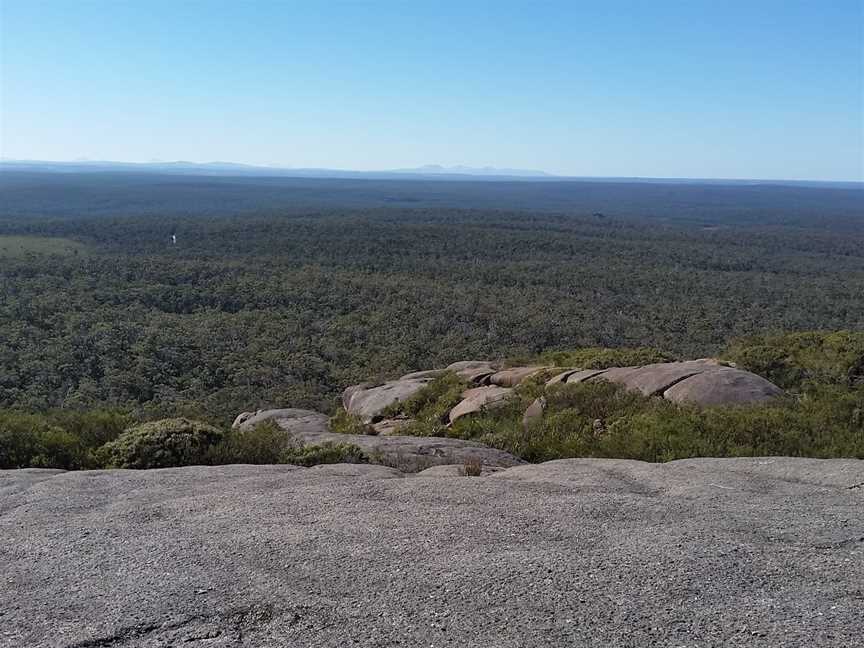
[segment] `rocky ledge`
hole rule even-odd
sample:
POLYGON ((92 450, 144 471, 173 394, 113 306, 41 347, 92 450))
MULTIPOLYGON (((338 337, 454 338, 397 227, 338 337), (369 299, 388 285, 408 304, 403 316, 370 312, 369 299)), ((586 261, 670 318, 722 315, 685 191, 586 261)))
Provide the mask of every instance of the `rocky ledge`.
POLYGON ((844 647, 860 645, 864 566, 864 460, 749 459, 698 459, 656 464, 619 460, 566 460, 487 471, 485 477, 464 477, 443 466, 413 476, 379 465, 193 467, 144 471, 65 472, 45 470, 0 471, 0 646, 76 648, 227 647, 448 646, 497 648, 547 646, 773 646, 844 647))
MULTIPOLYGON (((413 372, 398 379, 379 384, 364 383, 346 388, 342 396, 342 406, 348 414, 368 425, 369 434, 336 434, 330 431, 328 416, 313 411, 300 409, 276 409, 242 413, 235 419, 234 428, 247 429, 271 419, 300 444, 313 445, 328 442, 353 444, 382 464, 413 472, 434 466, 469 463, 495 467, 510 467, 524 462, 508 453, 487 447, 475 442, 443 437, 401 436, 400 431, 407 421, 387 417, 387 412, 393 405, 412 397, 437 378, 448 372, 455 374, 470 385, 462 394, 462 400, 445 415, 450 422, 497 407, 505 403, 518 385, 529 378, 538 379, 547 386, 602 381, 617 383, 628 389, 674 402, 703 406, 739 405, 762 402, 783 397, 785 392, 760 376, 711 359, 661 363, 631 367, 614 367, 602 369, 559 368, 530 366, 504 368, 490 361, 460 361, 445 368, 413 372)), ((532 418, 543 416, 546 400, 540 396, 525 412, 524 419, 526 426, 532 418)))

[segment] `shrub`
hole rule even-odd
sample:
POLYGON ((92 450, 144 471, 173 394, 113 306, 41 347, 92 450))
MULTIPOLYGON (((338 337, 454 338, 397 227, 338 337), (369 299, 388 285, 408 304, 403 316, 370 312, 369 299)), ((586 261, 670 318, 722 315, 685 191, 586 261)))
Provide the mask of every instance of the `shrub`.
POLYGON ((319 445, 310 445, 297 448, 289 448, 284 450, 280 458, 280 463, 292 464, 307 467, 322 464, 349 463, 355 464, 370 463, 369 457, 357 446, 352 444, 326 442, 319 445))
POLYGON ((363 422, 360 418, 347 412, 347 411, 340 407, 330 419, 329 423, 329 427, 331 431, 342 434, 367 435, 373 432, 372 426, 363 422))
POLYGON ((838 331, 834 332, 808 332, 754 336, 739 339, 730 344, 723 354, 724 358, 733 361, 741 367, 763 376, 786 390, 806 391, 820 385, 838 385, 853 387, 864 385, 864 332, 838 331))
POLYGON ((392 404, 384 411, 385 417, 404 416, 414 419, 411 423, 401 428, 399 432, 403 435, 422 436, 441 436, 446 435, 447 416, 452 408, 462 400, 462 395, 468 384, 453 373, 446 373, 431 382, 406 400, 392 404))
POLYGON ((97 456, 101 464, 107 468, 133 468, 137 469, 170 467, 207 464, 212 462, 212 455, 215 446, 222 442, 225 435, 220 429, 205 423, 184 418, 174 418, 149 422, 130 428, 115 440, 107 443, 98 450, 97 456))
POLYGON ((133 422, 128 412, 116 409, 74 410, 58 410, 50 410, 47 415, 50 421, 70 434, 78 438, 85 447, 94 450, 120 436, 133 422))
POLYGON ((460 470, 461 476, 472 477, 478 477, 482 475, 482 463, 478 460, 469 460, 464 462, 464 463, 460 470))
POLYGON ((208 451, 206 458, 206 463, 214 465, 237 464, 280 464, 283 453, 292 447, 292 440, 288 434, 272 421, 265 421, 248 430, 232 429, 224 435, 222 440, 208 451))
POLYGON ((77 469, 89 467, 90 463, 87 449, 76 436, 67 432, 53 423, 45 416, 3 411, 0 415, 0 468, 6 469, 15 468, 34 467, 68 469, 77 469))
POLYGON ((610 367, 644 365, 675 360, 673 356, 653 348, 641 347, 637 348, 585 348, 573 350, 555 351, 549 351, 540 355, 540 363, 561 367, 578 367, 584 369, 604 369, 610 367))

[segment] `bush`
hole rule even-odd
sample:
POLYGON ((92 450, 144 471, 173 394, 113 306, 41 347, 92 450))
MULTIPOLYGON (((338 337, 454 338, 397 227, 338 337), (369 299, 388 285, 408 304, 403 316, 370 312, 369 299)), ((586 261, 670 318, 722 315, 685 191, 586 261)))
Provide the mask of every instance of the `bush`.
POLYGON ((452 408, 462 400, 462 394, 469 385, 453 373, 448 372, 432 381, 427 385, 407 399, 393 404, 385 410, 384 415, 388 417, 403 416, 413 419, 411 423, 400 429, 400 434, 418 436, 441 436, 446 435, 447 416, 452 408))
POLYGON ((98 450, 97 456, 101 465, 107 468, 132 468, 137 469, 158 468, 207 464, 212 462, 214 448, 223 441, 225 435, 222 430, 208 424, 184 418, 174 418, 149 422, 130 428, 115 440, 107 443, 98 450))
POLYGON ((583 369, 602 369, 613 367, 633 366, 672 361, 674 357, 657 349, 642 347, 638 348, 585 348, 573 350, 557 351, 549 351, 542 354, 539 359, 541 364, 550 364, 557 367, 577 367, 583 369))
POLYGON ((251 429, 245 430, 233 429, 226 433, 221 441, 210 449, 206 457, 206 463, 214 465, 237 464, 280 464, 283 453, 291 448, 292 442, 288 434, 272 421, 265 421, 251 429))
POLYGON ((286 449, 280 457, 280 463, 292 464, 307 467, 322 464, 348 463, 357 464, 370 463, 370 459, 358 446, 351 444, 326 442, 319 445, 312 445, 286 449))
POLYGON ((329 427, 331 431, 342 434, 367 435, 373 433, 373 429, 371 425, 365 423, 358 417, 349 413, 340 407, 334 415, 330 418, 329 427))
POLYGON ((742 368, 753 371, 787 390, 806 391, 820 385, 839 385, 852 388, 864 385, 864 332, 839 331, 835 332, 809 332, 753 336, 734 341, 723 354, 724 358, 734 362, 742 368))
POLYGON ((0 415, 0 468, 7 469, 33 467, 67 469, 79 469, 89 467, 90 462, 87 449, 76 436, 67 432, 54 424, 45 416, 3 411, 0 415))

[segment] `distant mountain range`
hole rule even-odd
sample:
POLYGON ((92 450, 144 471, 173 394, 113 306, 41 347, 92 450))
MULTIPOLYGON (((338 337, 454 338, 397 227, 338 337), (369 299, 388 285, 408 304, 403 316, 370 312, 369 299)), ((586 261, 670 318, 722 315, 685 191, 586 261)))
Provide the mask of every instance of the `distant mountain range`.
POLYGON ((259 166, 221 161, 202 163, 184 161, 135 163, 106 161, 75 161, 65 162, 0 159, 0 169, 59 172, 99 172, 122 171, 147 172, 198 175, 226 175, 328 178, 370 178, 379 179, 392 178, 396 179, 407 176, 416 177, 457 178, 468 176, 475 177, 508 179, 521 178, 552 178, 556 177, 542 171, 511 169, 501 169, 490 167, 477 168, 465 166, 446 167, 439 165, 428 165, 416 168, 375 171, 357 171, 353 170, 259 166))
POLYGON ((140 163, 105 161, 50 161, 0 159, 0 171, 20 171, 58 173, 144 173, 199 176, 272 177, 297 178, 397 180, 403 179, 422 180, 503 181, 539 181, 546 182, 577 181, 667 184, 704 184, 746 186, 761 185, 780 185, 864 189, 864 182, 755 179, 720 179, 559 176, 537 170, 485 167, 426 165, 422 167, 376 171, 260 166, 220 161, 201 163, 182 161, 165 162, 161 161, 140 163))

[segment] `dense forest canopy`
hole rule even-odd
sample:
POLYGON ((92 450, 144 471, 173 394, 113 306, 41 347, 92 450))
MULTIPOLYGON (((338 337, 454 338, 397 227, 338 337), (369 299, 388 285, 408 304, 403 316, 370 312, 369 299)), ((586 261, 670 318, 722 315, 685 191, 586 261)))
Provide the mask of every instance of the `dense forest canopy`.
POLYGON ((655 347, 685 358, 715 354, 732 338, 771 330, 864 329, 864 224, 860 190, 804 187, 539 183, 328 181, 323 180, 132 177, 121 174, 59 175, 6 173, 0 179, 0 407, 37 411, 53 408, 124 406, 144 417, 192 414, 223 422, 241 410, 262 406, 291 406, 333 411, 336 395, 348 384, 469 358, 504 358, 579 347, 655 347))

